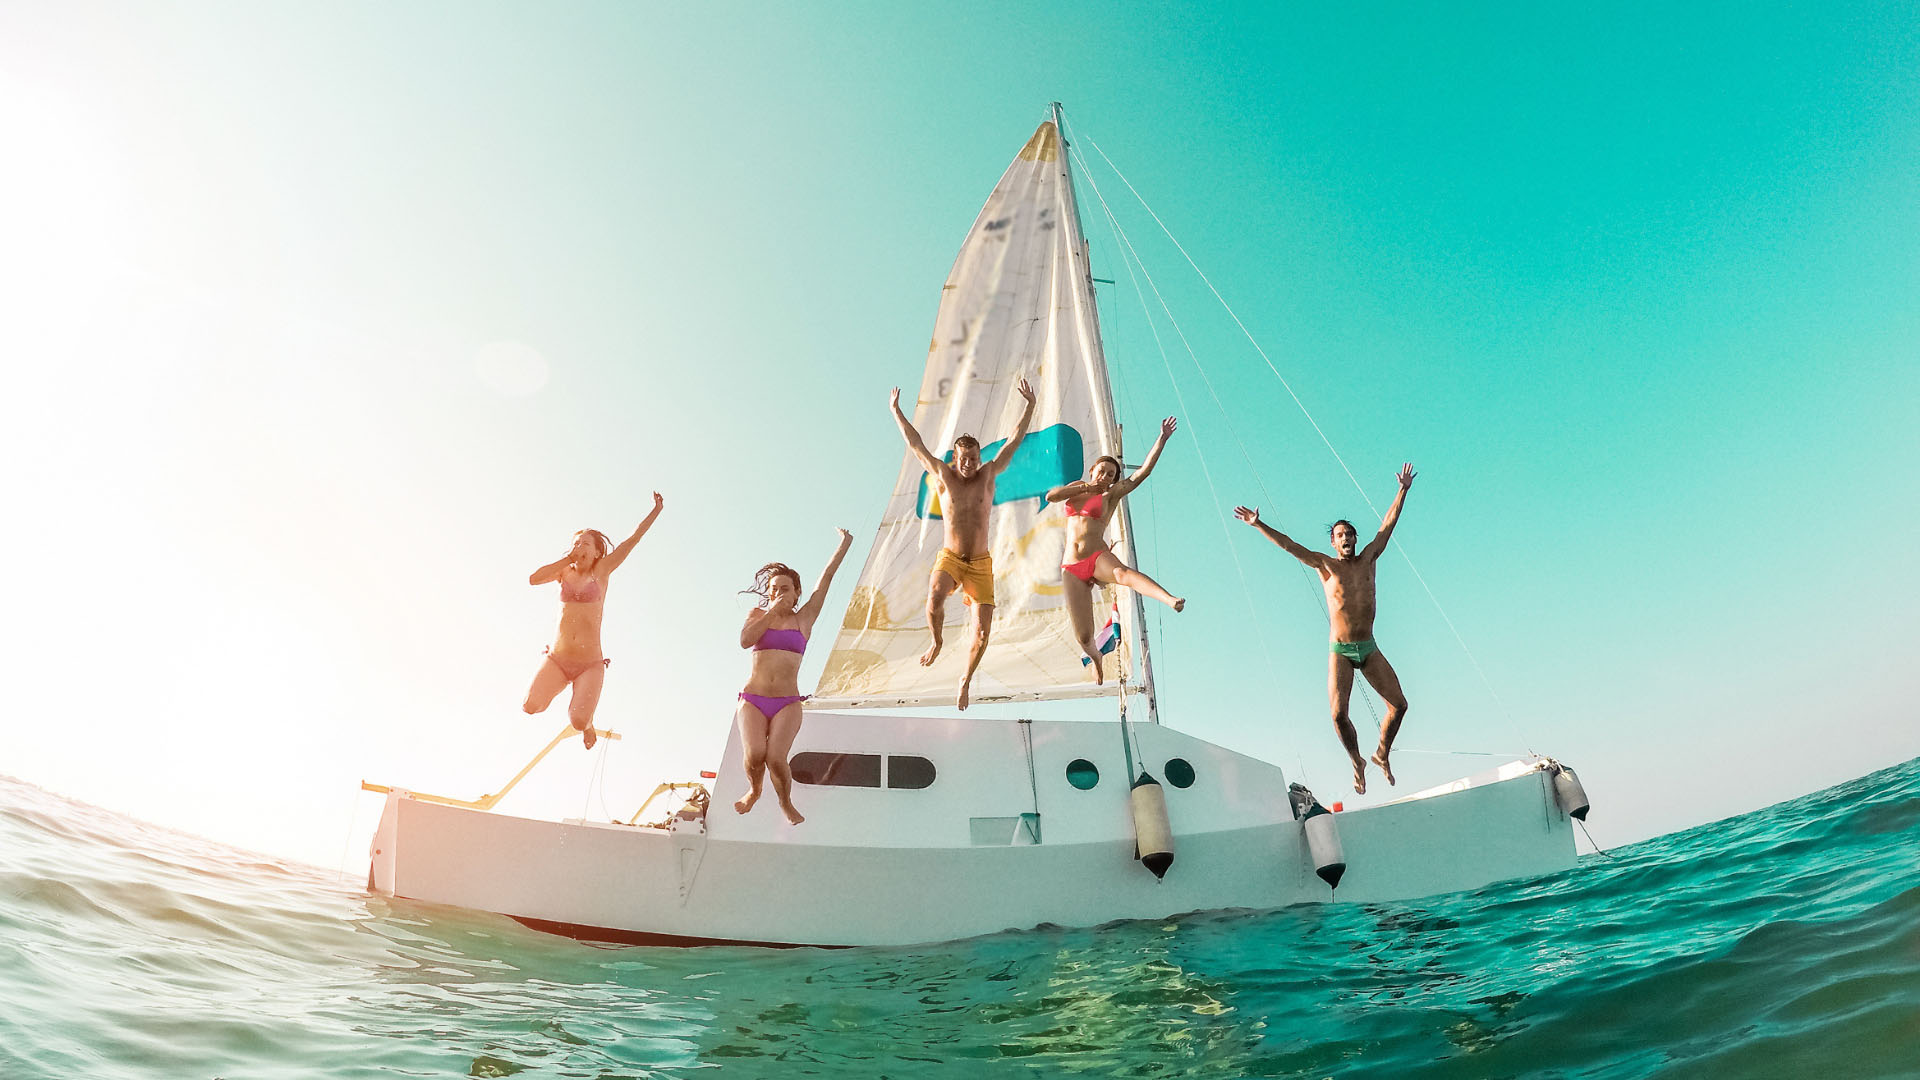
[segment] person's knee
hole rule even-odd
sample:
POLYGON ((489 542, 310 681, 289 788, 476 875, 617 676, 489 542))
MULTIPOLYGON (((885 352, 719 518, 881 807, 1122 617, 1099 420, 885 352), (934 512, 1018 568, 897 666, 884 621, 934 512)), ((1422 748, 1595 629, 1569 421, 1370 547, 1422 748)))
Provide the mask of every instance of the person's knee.
POLYGON ((1392 712, 1398 717, 1404 717, 1409 707, 1408 703, 1404 696, 1387 699, 1387 703, 1392 712))
POLYGON ((523 704, 523 711, 529 715, 535 715, 542 711, 544 706, 537 704, 533 699, 527 699, 523 704))
POLYGON ((784 783, 789 781, 791 777, 790 765, 785 759, 780 760, 767 760, 765 764, 768 772, 774 777, 784 783))
POLYGON ((749 773, 757 773, 767 766, 767 755, 763 752, 750 752, 745 755, 744 766, 749 773))

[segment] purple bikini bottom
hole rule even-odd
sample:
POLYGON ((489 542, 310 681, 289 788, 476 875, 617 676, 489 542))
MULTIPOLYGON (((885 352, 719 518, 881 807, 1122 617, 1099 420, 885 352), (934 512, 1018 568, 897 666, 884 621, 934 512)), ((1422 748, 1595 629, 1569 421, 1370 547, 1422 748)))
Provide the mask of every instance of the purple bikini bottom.
POLYGON ((757 709, 770 721, 783 709, 790 705, 806 700, 809 695, 783 696, 765 696, 743 691, 738 696, 739 700, 745 701, 757 709))

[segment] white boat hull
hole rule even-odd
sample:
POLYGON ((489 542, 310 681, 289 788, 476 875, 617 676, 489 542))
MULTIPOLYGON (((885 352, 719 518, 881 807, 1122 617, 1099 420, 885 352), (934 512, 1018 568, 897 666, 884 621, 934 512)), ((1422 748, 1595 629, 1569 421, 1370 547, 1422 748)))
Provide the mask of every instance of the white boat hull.
POLYGON ((809 820, 786 825, 770 793, 749 815, 737 815, 730 804, 745 791, 737 739, 730 741, 707 819, 654 828, 577 821, 549 822, 443 805, 391 792, 375 835, 371 885, 379 893, 505 914, 542 929, 597 940, 668 944, 885 945, 938 941, 1049 924, 1080 926, 1211 909, 1270 909, 1303 902, 1403 900, 1556 871, 1574 864, 1571 823, 1554 804, 1550 774, 1531 760, 1388 804, 1335 815, 1349 866, 1336 891, 1316 877, 1301 823, 1293 818, 1281 770, 1161 726, 1133 726, 1141 765, 1163 781, 1176 845, 1175 865, 1159 881, 1134 859, 1125 756, 1117 723, 915 719, 865 714, 809 714, 794 753, 860 752, 933 761, 935 781, 917 789, 796 784, 794 800, 809 820), (1067 782, 1068 762, 1091 761, 1100 778, 1088 791, 1067 782), (1168 783, 1166 763, 1177 756, 1193 766, 1191 787, 1168 783))

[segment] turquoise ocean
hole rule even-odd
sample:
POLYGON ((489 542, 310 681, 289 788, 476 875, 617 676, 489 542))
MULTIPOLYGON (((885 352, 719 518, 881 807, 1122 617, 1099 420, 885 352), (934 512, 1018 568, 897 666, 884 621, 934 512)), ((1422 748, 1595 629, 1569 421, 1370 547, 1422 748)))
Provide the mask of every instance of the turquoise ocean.
MULTIPOLYGON (((921 947, 841 950, 675 949, 594 946, 535 932, 502 917, 369 896, 333 872, 249 854, 76 803, 19 781, 0 779, 0 1078, 692 1077, 1920 1077, 1920 759, 1786 803, 1583 859, 1569 872, 1414 902, 1203 914, 1085 929, 1042 929, 921 947)), ((1595 791, 1597 826, 1611 794, 1595 791)))

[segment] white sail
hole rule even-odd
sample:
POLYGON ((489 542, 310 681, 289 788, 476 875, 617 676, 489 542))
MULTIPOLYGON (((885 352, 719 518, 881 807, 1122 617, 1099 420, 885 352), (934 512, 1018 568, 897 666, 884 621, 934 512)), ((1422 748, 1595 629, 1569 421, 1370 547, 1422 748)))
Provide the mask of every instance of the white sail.
MULTIPOLYGON (((1055 121, 1041 125, 1003 175, 975 222, 946 281, 912 421, 934 454, 949 455, 955 436, 970 432, 990 459, 1013 429, 1024 406, 1015 386, 1026 377, 1038 399, 1028 435, 998 482, 990 529, 997 601, 990 643, 972 684, 973 701, 1028 700, 1108 695, 1120 692, 1129 641, 1106 657, 1106 685, 1096 686, 1076 644, 1059 586, 1066 524, 1062 508, 1043 499, 1047 489, 1081 477, 1094 457, 1121 454, 1085 248, 1062 142, 1055 121)), ((929 576, 944 539, 938 504, 919 460, 905 450, 899 476, 814 698, 815 706, 854 707, 950 703, 967 660, 969 612, 956 593, 944 612, 946 647, 933 665, 922 668, 918 659, 930 643, 925 614, 929 576)), ((1095 627, 1105 624, 1116 611, 1111 588, 1100 588, 1094 598, 1095 627)), ((1116 555, 1131 562, 1126 538, 1116 536, 1116 555)))

